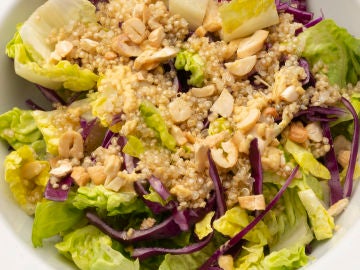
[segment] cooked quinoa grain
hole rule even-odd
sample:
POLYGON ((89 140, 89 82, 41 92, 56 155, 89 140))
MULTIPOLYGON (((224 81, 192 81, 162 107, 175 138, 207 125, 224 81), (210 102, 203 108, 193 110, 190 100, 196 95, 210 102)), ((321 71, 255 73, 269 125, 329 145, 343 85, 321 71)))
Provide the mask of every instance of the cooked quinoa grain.
MULTIPOLYGON (((225 192, 226 203, 229 208, 239 202, 237 197, 251 195, 253 181, 249 159, 249 145, 252 138, 258 137, 263 168, 285 178, 291 173, 291 166, 279 144, 292 136, 289 125, 298 112, 312 106, 332 106, 348 93, 360 92, 360 84, 343 89, 331 85, 322 71, 327 67, 319 65, 312 70, 317 84, 304 87, 302 83, 307 77, 305 70, 299 65, 300 48, 294 32, 303 25, 293 22, 293 15, 281 13, 279 23, 266 29, 269 33, 262 48, 255 55, 256 63, 250 72, 243 76, 238 76, 229 69, 229 63, 236 66, 236 41, 228 42, 222 41, 217 32, 209 33, 202 29, 192 33, 186 20, 175 14, 170 14, 163 1, 111 0, 97 4, 97 23, 71 23, 53 31, 48 38, 48 43, 55 48, 57 44, 70 44, 70 50, 63 58, 101 76, 96 90, 88 94, 91 104, 92 114, 98 117, 101 125, 125 136, 134 136, 140 139, 145 147, 133 172, 124 171, 123 158, 111 165, 119 169, 111 175, 107 172, 107 161, 114 156, 121 156, 121 150, 114 138, 109 147, 99 147, 83 159, 81 165, 93 175, 106 178, 105 187, 118 191, 131 190, 133 182, 153 176, 158 178, 178 201, 181 208, 192 207, 204 207, 214 187, 209 175, 205 152, 211 151, 219 172, 225 192), (178 52, 185 51, 198 57, 203 61, 201 85, 189 85, 189 91, 178 91, 182 86, 177 76, 175 59, 178 52), (148 126, 138 107, 146 101, 153 104, 177 144, 176 150, 165 147, 155 129, 148 126), (218 97, 229 95, 226 104, 218 97), (233 164, 228 163, 232 154, 236 158, 233 164), (138 33, 131 32, 136 27, 138 33)), ((62 132, 70 129, 82 131, 78 124, 80 111, 73 111, 58 107, 59 115, 53 119, 62 132)), ((322 138, 314 142, 304 135, 302 143, 317 158, 324 156, 330 149, 329 142, 322 138)), ((152 226, 152 220, 144 220, 143 228, 152 226)))

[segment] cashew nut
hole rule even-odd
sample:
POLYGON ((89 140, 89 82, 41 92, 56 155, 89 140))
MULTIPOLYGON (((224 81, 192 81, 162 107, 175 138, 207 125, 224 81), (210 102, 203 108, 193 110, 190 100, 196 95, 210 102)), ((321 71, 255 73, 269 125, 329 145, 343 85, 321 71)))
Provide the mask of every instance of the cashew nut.
POLYGON ((81 38, 80 41, 80 47, 86 51, 91 53, 96 51, 97 46, 98 48, 99 42, 86 38, 81 38))
POLYGON ((336 136, 333 143, 335 154, 338 155, 341 150, 350 150, 351 148, 351 142, 346 139, 343 135, 336 136))
POLYGON ((264 210, 266 206, 264 196, 263 194, 258 194, 260 195, 254 195, 237 197, 241 208, 246 209, 251 211, 258 210, 264 210))
POLYGON ((221 143, 221 148, 212 148, 211 151, 211 155, 215 163, 219 166, 223 168, 229 168, 233 167, 236 163, 238 158, 238 151, 236 146, 232 140, 229 140, 229 141, 221 143))
POLYGON ((228 90, 224 89, 221 93, 217 100, 214 103, 210 109, 210 111, 214 112, 224 117, 229 117, 232 113, 234 105, 234 98, 228 90))
POLYGON ((322 131, 322 129, 319 122, 311 122, 313 123, 309 123, 305 128, 307 131, 309 139, 315 142, 321 142, 323 138, 322 131))
POLYGON ((337 216, 342 212, 343 212, 348 205, 349 203, 349 199, 347 198, 345 198, 338 201, 332 205, 330 207, 327 211, 328 211, 329 215, 333 216, 333 217, 337 216))
POLYGON ((281 99, 282 99, 288 102, 292 102, 296 101, 299 97, 300 95, 297 91, 295 86, 292 85, 285 88, 280 95, 281 99))
POLYGON ((118 155, 111 155, 105 159, 104 166, 104 171, 107 176, 106 181, 114 179, 119 171, 120 171, 122 161, 118 155))
POLYGON ((71 175, 71 176, 74 180, 79 186, 83 186, 87 184, 89 182, 90 178, 89 174, 86 171, 84 167, 80 166, 76 166, 75 168, 74 166, 71 175))
POLYGON ((265 41, 268 36, 269 32, 265 30, 257 30, 253 35, 247 38, 245 38, 240 41, 239 46, 237 50, 237 54, 238 58, 244 58, 255 54, 262 49, 263 46, 265 41))
POLYGON ((351 154, 350 150, 340 150, 337 155, 336 157, 339 164, 344 168, 345 168, 349 165, 350 157, 350 152, 351 154))
POLYGON ((308 136, 307 129, 304 128, 302 123, 300 122, 295 122, 290 125, 290 129, 288 137, 291 140, 297 143, 304 143, 308 138, 308 136))
POLYGON ((195 87, 190 89, 190 93, 194 96, 200 98, 212 96, 215 92, 216 88, 215 89, 215 85, 209 85, 199 88, 195 88, 195 87))
POLYGON ((88 167, 87 170, 88 173, 92 182, 96 185, 100 185, 104 184, 105 180, 106 180, 106 176, 104 168, 104 166, 91 166, 93 167, 88 167))
POLYGON ((114 51, 120 55, 127 57, 131 57, 138 56, 142 53, 142 50, 136 45, 132 45, 130 42, 129 38, 125 35, 122 34, 114 38, 112 42, 111 47, 114 51))
POLYGON ((50 175, 54 176, 58 178, 61 178, 67 176, 72 170, 72 166, 70 162, 62 162, 59 166, 50 170, 50 175))
POLYGON ((205 169, 208 163, 207 153, 209 148, 209 146, 208 145, 196 143, 194 146, 195 156, 195 167, 198 172, 203 172, 205 169))
POLYGON ((236 127, 245 134, 246 133, 253 128, 259 119, 261 115, 261 113, 259 109, 255 108, 251 108, 240 106, 238 107, 237 107, 235 112, 234 115, 234 120, 237 122, 236 127))
POLYGON ((170 47, 166 47, 157 51, 151 50, 147 50, 143 52, 138 56, 134 62, 134 68, 138 70, 142 69, 149 70, 156 68, 161 62, 168 60, 174 57, 175 57, 179 50, 180 49, 170 47))
POLYGON ((205 16, 203 22, 203 27, 204 27, 206 31, 213 32, 220 30, 222 27, 221 19, 218 10, 218 6, 215 1, 208 1, 208 4, 205 16))
POLYGON ((188 102, 187 102, 180 98, 177 98, 170 102, 168 106, 170 115, 173 121, 176 123, 182 122, 188 119, 192 114, 191 104, 188 102))
POLYGON ((178 126, 174 125, 171 128, 171 134, 175 139, 178 145, 184 145, 186 142, 187 144, 187 140, 181 129, 178 126))
POLYGON ((149 34, 148 39, 150 45, 157 48, 160 47, 162 42, 165 37, 165 32, 163 27, 160 27, 154 30, 149 34))
POLYGON ((228 71, 232 74, 236 76, 241 77, 249 73, 254 67, 256 63, 257 58, 256 55, 251 55, 253 56, 248 56, 244 58, 236 60, 233 62, 224 63, 228 71))
POLYGON ((146 35, 146 27, 144 23, 138 18, 134 17, 127 20, 122 24, 122 28, 124 32, 129 38, 130 40, 136 44, 139 44, 145 39, 146 35))
POLYGON ((80 133, 79 133, 75 131, 71 130, 66 132, 60 137, 58 147, 59 156, 63 158, 74 158, 79 159, 83 158, 84 155, 83 150, 84 152, 83 139, 80 133))

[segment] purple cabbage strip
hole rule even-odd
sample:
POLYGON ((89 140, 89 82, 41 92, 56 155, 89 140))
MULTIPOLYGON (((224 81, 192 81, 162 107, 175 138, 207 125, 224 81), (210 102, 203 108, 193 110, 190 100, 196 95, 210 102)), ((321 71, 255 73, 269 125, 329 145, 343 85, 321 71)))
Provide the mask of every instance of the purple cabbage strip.
POLYGON ((67 104, 55 91, 37 84, 35 84, 36 86, 47 100, 52 103, 59 103, 62 105, 67 105, 67 104))
POLYGON ((131 256, 143 260, 151 256, 162 254, 173 254, 177 255, 184 254, 189 254, 200 250, 206 246, 210 241, 212 239, 213 233, 211 233, 203 240, 185 247, 176 249, 157 247, 136 248, 132 251, 131 256))
POLYGON ((277 4, 277 9, 280 13, 280 11, 288 13, 293 15, 294 17, 294 21, 297 22, 305 24, 311 21, 313 17, 313 13, 311 12, 309 12, 303 9, 303 7, 294 7, 290 4, 289 3, 285 3, 279 2, 281 3, 277 4))
POLYGON ((278 201, 289 185, 295 176, 299 168, 298 164, 293 170, 291 174, 285 182, 284 184, 272 200, 266 207, 264 211, 263 211, 257 216, 242 230, 224 244, 219 247, 212 255, 198 270, 207 270, 212 266, 217 263, 219 257, 226 253, 242 239, 250 230, 254 228, 257 224, 274 206, 278 201))
POLYGON ((315 81, 313 77, 312 79, 312 74, 310 72, 310 68, 309 64, 305 58, 301 58, 298 60, 299 66, 303 67, 306 73, 306 77, 305 80, 302 81, 302 85, 306 85, 310 82, 313 86, 315 83, 315 81))
POLYGON ((322 123, 323 129, 323 136, 327 138, 329 141, 330 149, 326 154, 324 158, 326 167, 329 169, 331 176, 330 180, 328 181, 328 185, 330 189, 330 205, 332 205, 343 198, 343 189, 340 180, 339 170, 333 145, 333 142, 331 134, 329 125, 326 121, 322 123))
POLYGON ((117 142, 120 147, 120 150, 124 161, 123 166, 124 164, 124 168, 121 169, 127 169, 125 170, 129 173, 131 173, 134 171, 139 160, 135 157, 131 156, 127 154, 122 151, 127 142, 127 140, 125 136, 123 136, 119 135, 118 138, 117 142))
MULTIPOLYGON (((326 122, 326 119, 324 118, 328 118, 329 115, 341 116, 345 114, 346 113, 343 109, 335 107, 327 107, 329 108, 317 106, 312 106, 307 109, 297 112, 294 116, 294 118, 304 115, 309 118, 310 117, 314 117, 325 120, 326 122)), ((330 118, 330 120, 336 120, 336 118, 330 118)))
POLYGON ((153 189, 159 194, 164 201, 165 201, 171 196, 170 193, 159 179, 154 176, 151 176, 148 180, 153 189))
POLYGON ((25 104, 29 106, 31 110, 38 110, 45 111, 45 109, 44 109, 40 106, 30 99, 28 99, 24 102, 27 103, 25 104))
POLYGON ((254 194, 257 195, 262 194, 263 180, 262 171, 261 158, 258 146, 258 140, 259 139, 255 138, 250 142, 250 150, 249 157, 251 168, 251 176, 254 178, 253 189, 254 194))
POLYGON ((352 115, 354 119, 354 128, 352 142, 351 148, 349 165, 347 171, 344 184, 344 197, 350 197, 352 192, 353 184, 353 180, 355 168, 357 160, 357 156, 359 148, 359 121, 358 116, 355 110, 350 101, 343 97, 341 99, 342 102, 352 115))
POLYGON ((128 231, 118 231, 114 229, 107 224, 96 214, 91 212, 87 212, 86 216, 90 223, 98 228, 103 232, 108 235, 112 238, 117 240, 121 242, 125 242, 132 243, 146 240, 150 240, 163 239, 171 237, 178 235, 181 231, 179 227, 174 220, 172 215, 160 223, 148 229, 140 230, 134 230, 130 235, 128 231))
POLYGON ((108 148, 111 143, 111 139, 116 136, 117 136, 117 134, 113 132, 109 129, 108 129, 105 135, 102 143, 101 146, 105 148, 108 148))
POLYGON ((224 192, 221 180, 218 173, 216 166, 211 156, 211 154, 210 149, 207 154, 208 155, 209 167, 209 175, 213 182, 216 196, 217 212, 218 215, 221 216, 226 212, 226 207, 224 195, 224 192))
POLYGON ((154 214, 159 214, 168 211, 170 211, 177 207, 177 202, 173 201, 168 202, 167 204, 163 206, 162 204, 145 199, 143 196, 150 193, 144 188, 144 187, 140 181, 136 181, 134 184, 134 188, 136 192, 142 200, 147 206, 154 214))
POLYGON ((97 118, 91 119, 93 120, 88 121, 82 118, 80 120, 80 125, 82 129, 81 134, 84 141, 87 137, 88 137, 91 132, 91 131, 94 127, 97 121, 97 118))
POLYGON ((54 188, 50 181, 50 179, 47 183, 44 193, 44 197, 49 200, 56 201, 66 201, 68 197, 68 195, 70 188, 73 183, 73 179, 69 176, 67 176, 60 180, 61 181, 57 184, 60 185, 56 188, 54 188), (69 188, 63 189, 63 188, 64 185, 68 187, 69 188))

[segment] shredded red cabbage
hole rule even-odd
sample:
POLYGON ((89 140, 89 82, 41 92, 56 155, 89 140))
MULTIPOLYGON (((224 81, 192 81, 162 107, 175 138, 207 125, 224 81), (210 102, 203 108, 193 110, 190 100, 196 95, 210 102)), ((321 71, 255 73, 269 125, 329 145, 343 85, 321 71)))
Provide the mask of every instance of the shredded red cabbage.
POLYGON ((299 117, 303 115, 307 117, 309 119, 313 118, 313 120, 317 119, 317 121, 321 120, 322 121, 335 120, 338 118, 334 117, 328 117, 331 116, 341 116, 345 114, 346 113, 343 109, 335 107, 327 107, 329 108, 317 106, 312 106, 307 109, 297 112, 294 116, 294 118, 299 117))
MULTIPOLYGON (((185 247, 176 249, 157 247, 136 248, 132 251, 131 256, 143 260, 151 256, 162 254, 173 254, 177 255, 184 254, 189 254, 200 250, 206 246, 210 241, 212 239, 213 233, 211 233, 203 240, 185 247)), ((220 269, 222 268, 217 268, 220 269)))
POLYGON ((353 180, 355 168, 357 160, 357 156, 359 148, 359 121, 358 116, 355 110, 350 101, 343 97, 341 99, 342 102, 352 115, 354 120, 354 128, 352 142, 351 148, 349 165, 347 171, 344 184, 344 197, 350 197, 352 192, 353 184, 353 180))
MULTIPOLYGON (((277 5, 276 5, 278 12, 284 12, 292 14, 294 17, 294 21, 297 22, 304 24, 305 24, 311 21, 313 17, 313 13, 311 12, 306 11, 306 5, 304 9, 303 5, 297 5, 297 6, 290 3, 286 2, 277 1, 277 5)), ((298 1, 296 2, 301 2, 299 1, 298 1)))
POLYGON ((66 201, 68 197, 68 195, 70 188, 73 183, 73 179, 69 176, 67 176, 60 180, 61 181, 57 184, 60 185, 56 188, 53 187, 52 183, 48 182, 45 188, 44 195, 45 198, 49 200, 56 201, 66 201))
POLYGON ((251 171, 251 175, 254 179, 253 188, 253 193, 256 195, 262 194, 263 179, 262 172, 261 158, 258 146, 258 140, 259 139, 255 138, 250 142, 249 161, 250 159, 251 171))
POLYGON ((109 128, 106 132, 102 143, 101 146, 105 148, 108 148, 111 143, 111 139, 115 137, 116 135, 116 133, 112 132, 109 128))
POLYGON ((51 103, 58 103, 62 105, 67 105, 67 103, 57 94, 55 90, 52 90, 50 89, 37 84, 34 85, 40 90, 40 91, 47 100, 51 103))
POLYGON ((159 194, 164 201, 166 201, 171 195, 170 193, 159 179, 154 176, 151 176, 148 180, 153 189, 159 194))
POLYGON ((154 214, 159 214, 165 212, 170 211, 177 207, 178 203, 177 202, 172 200, 170 201, 165 205, 163 205, 157 202, 150 201, 144 198, 143 196, 149 193, 140 181, 136 181, 134 184, 134 188, 136 192, 142 200, 147 206, 154 214))
POLYGON ((330 205, 332 205, 338 201, 343 198, 343 190, 342 186, 340 182, 340 178, 338 166, 334 149, 333 144, 333 142, 331 134, 329 125, 326 121, 322 123, 323 131, 323 136, 327 138, 329 141, 330 149, 326 154, 324 158, 326 167, 330 170, 331 178, 332 179, 328 180, 328 185, 330 189, 330 205))
POLYGON ((302 85, 305 86, 314 86, 315 84, 315 79, 313 75, 312 75, 310 71, 310 67, 309 64, 305 58, 301 58, 298 60, 299 66, 303 67, 306 73, 306 77, 305 80, 302 81, 302 85))
POLYGON ((81 133, 83 140, 87 140, 86 139, 89 135, 94 127, 97 121, 97 118, 91 119, 93 120, 88 121, 85 119, 81 118, 80 120, 80 124, 82 131, 81 129, 81 133))
POLYGON ((25 102, 25 104, 29 106, 31 110, 38 110, 45 111, 45 109, 40 106, 33 101, 34 100, 28 99, 25 102))
POLYGON ((254 228, 259 221, 265 216, 267 212, 273 208, 287 188, 295 176, 298 171, 299 167, 298 164, 293 170, 291 174, 269 204, 266 207, 264 211, 263 211, 257 216, 242 230, 232 238, 215 251, 212 255, 198 270, 206 270, 213 266, 217 263, 219 257, 226 253, 242 239, 250 230, 254 228))
POLYGON ((226 212, 226 207, 223 187, 215 164, 211 156, 211 154, 210 149, 207 154, 208 155, 209 165, 209 175, 213 182, 216 196, 217 209, 217 213, 220 217, 221 216, 226 212))

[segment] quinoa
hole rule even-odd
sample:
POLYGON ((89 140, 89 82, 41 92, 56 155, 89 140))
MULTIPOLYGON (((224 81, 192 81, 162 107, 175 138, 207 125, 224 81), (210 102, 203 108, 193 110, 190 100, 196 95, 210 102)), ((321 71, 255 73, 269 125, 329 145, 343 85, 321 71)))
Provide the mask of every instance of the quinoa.
MULTIPOLYGON (((214 186, 207 169, 199 169, 199 162, 196 158, 197 150, 211 135, 205 123, 214 123, 222 116, 211 109, 225 88, 233 98, 233 112, 226 118, 228 130, 239 136, 237 143, 233 143, 235 139, 228 133, 209 148, 221 149, 222 143, 231 141, 237 148, 237 162, 226 169, 217 164, 225 192, 226 203, 229 208, 238 202, 238 197, 252 194, 253 180, 249 160, 249 142, 255 137, 261 138, 263 159, 263 166, 285 178, 291 171, 285 159, 283 151, 276 150, 279 143, 287 138, 289 131, 287 127, 296 113, 311 106, 331 106, 338 102, 343 94, 360 91, 360 84, 343 89, 331 85, 322 71, 327 67, 316 66, 313 71, 317 83, 304 90, 301 83, 306 77, 304 69, 299 66, 299 57, 301 50, 297 44, 296 30, 303 25, 293 22, 292 14, 279 14, 280 19, 279 24, 268 28, 269 34, 262 49, 256 53, 256 64, 249 75, 238 77, 231 73, 225 64, 236 60, 236 54, 231 48, 230 44, 220 40, 217 33, 208 33, 203 36, 190 32, 187 21, 178 15, 171 15, 162 1, 141 0, 111 0, 99 4, 96 14, 98 22, 85 24, 80 22, 72 23, 52 32, 47 42, 54 47, 58 42, 66 40, 72 43, 73 49, 65 58, 83 68, 88 69, 102 76, 95 91, 88 95, 92 103, 92 113, 97 116, 105 127, 111 127, 114 118, 120 115, 122 125, 112 128, 124 136, 132 135, 140 138, 146 147, 145 152, 140 155, 135 171, 128 177, 129 181, 147 178, 152 175, 160 179, 170 192, 179 202, 181 207, 204 207, 214 186), (176 72, 173 67, 173 58, 153 63, 151 68, 136 68, 137 57, 123 55, 116 50, 116 39, 126 34, 123 26, 126 21, 136 17, 143 21, 146 28, 144 40, 133 46, 143 51, 152 49, 147 38, 155 29, 162 29, 164 36, 156 49, 166 48, 198 54, 204 62, 203 70, 204 76, 202 87, 212 86, 215 90, 211 95, 200 97, 195 95, 190 91, 184 93, 178 92, 176 72), (157 109, 169 129, 181 130, 177 150, 172 151, 162 146, 155 131, 147 126, 138 109, 141 102, 145 100, 152 103, 157 109), (296 100, 277 99, 275 92, 280 83, 292 84, 303 89, 296 100), (191 109, 191 114, 183 121, 177 121, 169 108, 175 100, 180 101, 191 109), (253 108, 261 114, 250 129, 237 134, 249 108, 253 108), (281 119, 264 114, 265 109, 269 109, 281 119)), ((109 149, 99 148, 90 156, 85 157, 82 165, 87 168, 94 166, 104 166, 107 156, 121 152, 114 141, 109 149)), ((329 141, 323 140, 319 142, 307 141, 307 146, 316 158, 324 156, 329 149, 329 141)), ((66 112, 65 117, 75 122, 80 119, 66 112)), ((126 172, 122 171, 118 174, 124 177, 126 172)), ((62 130, 70 128, 65 126, 62 130)))

